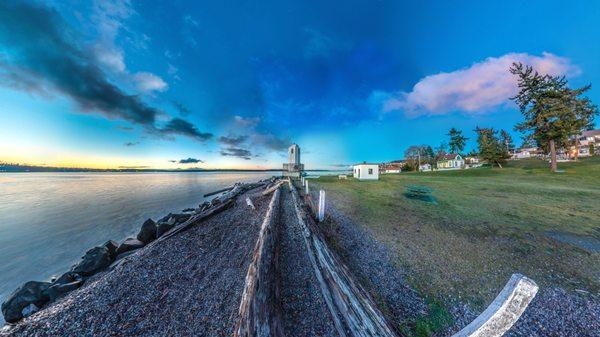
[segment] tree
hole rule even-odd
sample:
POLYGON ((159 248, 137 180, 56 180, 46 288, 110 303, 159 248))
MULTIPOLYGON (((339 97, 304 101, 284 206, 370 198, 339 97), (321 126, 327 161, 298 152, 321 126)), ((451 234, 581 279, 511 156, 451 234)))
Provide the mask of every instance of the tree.
POLYGON ((594 143, 590 143, 589 146, 589 154, 592 156, 596 155, 595 154, 595 150, 594 143))
POLYGON ((454 127, 450 129, 448 134, 447 134, 450 138, 449 146, 450 150, 451 153, 455 153, 458 154, 463 151, 466 143, 467 138, 462 135, 462 131, 457 130, 454 127))
POLYGON ((513 63, 510 72, 518 77, 518 85, 519 91, 516 96, 511 97, 517 104, 525 120, 515 126, 516 130, 528 134, 546 149, 551 155, 551 171, 555 172, 557 168, 556 152, 558 147, 566 147, 573 136, 577 135, 584 129, 592 125, 594 116, 598 113, 597 107, 586 97, 580 96, 590 89, 590 85, 577 89, 570 89, 564 76, 541 75, 530 66, 526 66, 520 63, 513 63))
POLYGON ((500 138, 505 150, 507 154, 511 154, 509 153, 514 150, 514 145, 513 140, 511 136, 506 130, 502 129, 501 131, 500 129, 500 138))
POLYGON ((423 163, 429 163, 431 164, 434 160, 434 155, 433 150, 430 146, 426 145, 412 145, 404 152, 404 156, 407 161, 405 167, 409 170, 419 170, 419 166, 423 163))
POLYGON ((498 132, 492 128, 480 128, 478 127, 474 130, 477 134, 477 141, 479 150, 478 154, 479 158, 486 161, 492 165, 496 165, 502 169, 502 166, 510 156, 506 150, 502 141, 497 135, 498 132))

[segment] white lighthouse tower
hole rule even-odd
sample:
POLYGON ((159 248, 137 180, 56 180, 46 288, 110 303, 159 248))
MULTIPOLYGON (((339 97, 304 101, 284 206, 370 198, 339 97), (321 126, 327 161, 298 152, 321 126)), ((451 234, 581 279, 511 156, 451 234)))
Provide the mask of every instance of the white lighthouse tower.
POLYGON ((298 178, 302 175, 302 173, 304 166, 301 162, 301 152, 300 147, 296 144, 292 144, 288 149, 288 163, 283 163, 283 176, 293 177, 298 178))

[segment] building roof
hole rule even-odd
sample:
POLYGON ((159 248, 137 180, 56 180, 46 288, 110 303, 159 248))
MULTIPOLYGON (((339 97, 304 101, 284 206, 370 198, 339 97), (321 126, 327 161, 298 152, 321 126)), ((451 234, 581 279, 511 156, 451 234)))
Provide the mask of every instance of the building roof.
POLYGON ((453 160, 459 155, 457 154, 446 154, 439 159, 441 160, 453 160))
POLYGON ((582 134, 582 136, 586 137, 599 136, 600 136, 600 129, 595 129, 597 130, 592 130, 584 131, 582 134))

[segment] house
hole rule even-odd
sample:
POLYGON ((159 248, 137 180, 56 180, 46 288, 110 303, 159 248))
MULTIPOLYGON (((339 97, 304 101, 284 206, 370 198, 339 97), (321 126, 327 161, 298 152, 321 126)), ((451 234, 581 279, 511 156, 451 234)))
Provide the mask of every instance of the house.
POLYGON ((521 148, 517 150, 511 155, 511 159, 524 159, 538 157, 540 156, 541 152, 537 147, 530 147, 526 148, 521 148))
POLYGON ((441 159, 437 161, 437 166, 438 170, 443 170, 460 169, 464 168, 465 164, 465 162, 463 158, 458 154, 445 154, 441 159))
POLYGON ((402 169, 402 163, 392 162, 388 163, 383 163, 379 165, 379 172, 383 174, 390 173, 400 173, 402 169))
POLYGON ((432 171, 432 166, 428 163, 424 163, 426 164, 421 164, 419 167, 419 171, 424 172, 428 171, 432 171))
POLYGON ((375 163, 368 163, 364 162, 357 164, 353 165, 353 173, 354 177, 360 180, 379 180, 379 164, 375 163))
POLYGON ((600 128, 595 130, 591 130, 585 131, 580 135, 578 137, 579 144, 578 151, 578 155, 582 157, 588 156, 592 156, 600 152, 600 128), (594 154, 590 152, 590 149, 594 150, 594 154))

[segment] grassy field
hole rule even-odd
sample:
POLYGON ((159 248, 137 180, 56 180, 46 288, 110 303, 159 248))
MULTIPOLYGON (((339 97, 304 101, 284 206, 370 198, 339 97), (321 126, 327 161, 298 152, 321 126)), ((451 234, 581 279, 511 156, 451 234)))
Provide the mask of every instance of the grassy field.
POLYGON ((542 160, 528 160, 513 162, 503 169, 491 168, 423 173, 407 173, 382 175, 378 181, 339 180, 335 177, 322 177, 313 181, 321 188, 325 189, 334 205, 357 223, 368 227, 378 240, 388 245, 397 258, 397 262, 408 271, 410 281, 423 295, 436 301, 461 300, 480 310, 489 304, 513 273, 521 273, 534 279, 542 288, 559 286, 569 290, 579 289, 596 293, 600 292, 600 253, 551 239, 548 232, 571 236, 597 243, 600 238, 600 157, 573 163, 559 164, 560 173, 552 174, 542 160), (406 184, 431 187, 438 204, 408 198, 404 196, 406 184))

